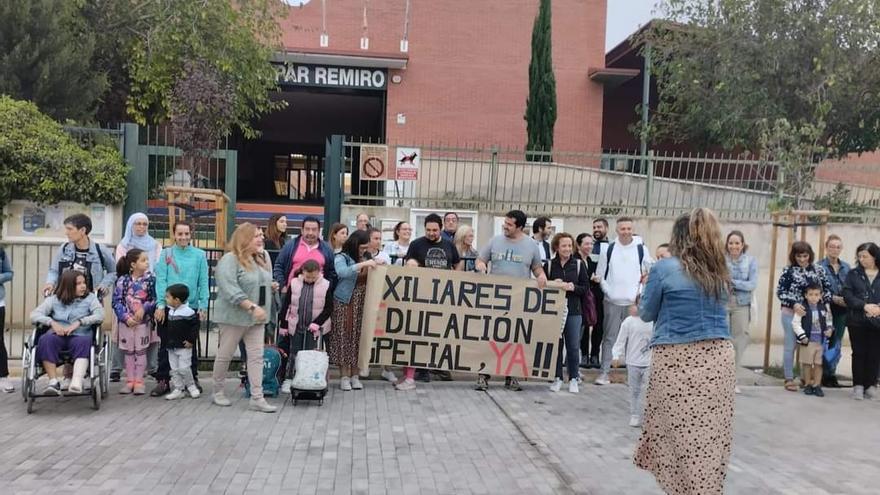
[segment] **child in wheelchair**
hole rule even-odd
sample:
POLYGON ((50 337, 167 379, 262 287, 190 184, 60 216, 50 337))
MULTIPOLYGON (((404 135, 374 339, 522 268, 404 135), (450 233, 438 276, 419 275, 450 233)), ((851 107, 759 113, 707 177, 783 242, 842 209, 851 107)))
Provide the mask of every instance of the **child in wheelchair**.
POLYGON ((67 269, 62 275, 54 293, 45 299, 30 315, 32 323, 49 327, 39 338, 36 351, 36 360, 40 362, 49 380, 44 393, 62 395, 57 366, 62 360, 62 353, 68 353, 73 363, 73 373, 68 390, 73 393, 83 393, 83 380, 89 368, 90 351, 94 336, 93 327, 102 323, 104 316, 104 310, 94 293, 89 293, 85 277, 82 273, 67 269))

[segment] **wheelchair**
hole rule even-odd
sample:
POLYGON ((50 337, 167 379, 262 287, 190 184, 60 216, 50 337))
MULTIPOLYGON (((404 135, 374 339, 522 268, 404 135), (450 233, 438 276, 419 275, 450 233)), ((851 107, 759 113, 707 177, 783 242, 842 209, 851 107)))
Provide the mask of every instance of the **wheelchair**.
MULTIPOLYGON (((83 393, 72 393, 68 390, 62 392, 62 396, 90 396, 92 400, 92 408, 98 410, 109 389, 110 352, 109 335, 101 331, 100 325, 94 325, 92 329, 92 345, 90 346, 89 367, 83 382, 83 393)), ((38 379, 45 373, 41 362, 37 362, 37 348, 40 337, 50 331, 49 327, 37 325, 28 340, 23 344, 22 361, 22 384, 21 389, 23 398, 27 405, 28 414, 33 413, 35 400, 39 398, 59 396, 54 394, 38 393, 36 389, 38 379)), ((69 351, 62 351, 60 356, 61 361, 58 365, 60 370, 63 365, 73 365, 73 360, 69 351)))

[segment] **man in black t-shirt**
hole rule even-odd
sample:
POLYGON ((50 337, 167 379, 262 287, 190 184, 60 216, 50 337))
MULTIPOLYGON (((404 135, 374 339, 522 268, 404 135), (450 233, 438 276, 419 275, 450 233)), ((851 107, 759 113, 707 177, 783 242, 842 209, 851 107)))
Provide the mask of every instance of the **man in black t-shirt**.
MULTIPOLYGON (((407 251, 405 265, 411 267, 419 267, 448 270, 463 270, 464 263, 453 243, 442 236, 441 232, 443 220, 437 214, 429 214, 425 220, 425 236, 412 241, 407 251)), ((406 368, 404 378, 395 386, 399 390, 411 390, 415 388, 413 368, 406 368)), ((426 370, 419 370, 419 381, 430 381, 430 373, 426 370)), ((449 371, 435 371, 444 380, 452 380, 451 375, 449 371)))

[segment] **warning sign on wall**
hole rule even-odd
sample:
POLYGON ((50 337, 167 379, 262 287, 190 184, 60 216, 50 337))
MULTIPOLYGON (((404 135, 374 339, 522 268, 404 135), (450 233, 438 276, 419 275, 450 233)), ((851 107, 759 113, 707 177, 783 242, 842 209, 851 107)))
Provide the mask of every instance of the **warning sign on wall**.
POLYGON ((360 176, 361 180, 386 180, 393 179, 393 175, 389 175, 390 170, 388 162, 388 147, 384 145, 361 145, 360 150, 360 176))
POLYGON ((396 180, 405 181, 413 181, 418 180, 418 176, 420 167, 421 153, 420 148, 416 148, 398 147, 396 151, 396 180))

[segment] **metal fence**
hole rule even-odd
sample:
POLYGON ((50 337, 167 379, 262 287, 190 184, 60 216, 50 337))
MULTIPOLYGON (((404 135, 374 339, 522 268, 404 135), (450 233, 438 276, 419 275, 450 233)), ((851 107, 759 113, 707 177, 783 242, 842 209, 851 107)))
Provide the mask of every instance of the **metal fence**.
MULTIPOLYGON (((725 155, 702 155, 674 153, 641 155, 628 153, 553 152, 529 152, 519 149, 475 146, 399 145, 419 149, 421 162, 418 179, 413 181, 370 181, 361 179, 359 169, 361 145, 372 143, 350 139, 344 142, 345 202, 349 204, 396 206, 448 209, 473 209, 495 213, 517 208, 533 214, 576 215, 620 215, 674 216, 698 206, 713 208, 724 219, 769 221, 772 204, 779 199, 776 193, 780 168, 773 162, 725 155)), ((880 223, 880 190, 860 188, 866 212, 849 216, 853 222, 880 223)), ((816 194, 832 189, 834 184, 816 183, 816 194)), ((389 160, 394 160, 397 144, 389 147, 389 160)), ((802 206, 812 207, 812 200, 806 200, 802 206)))

